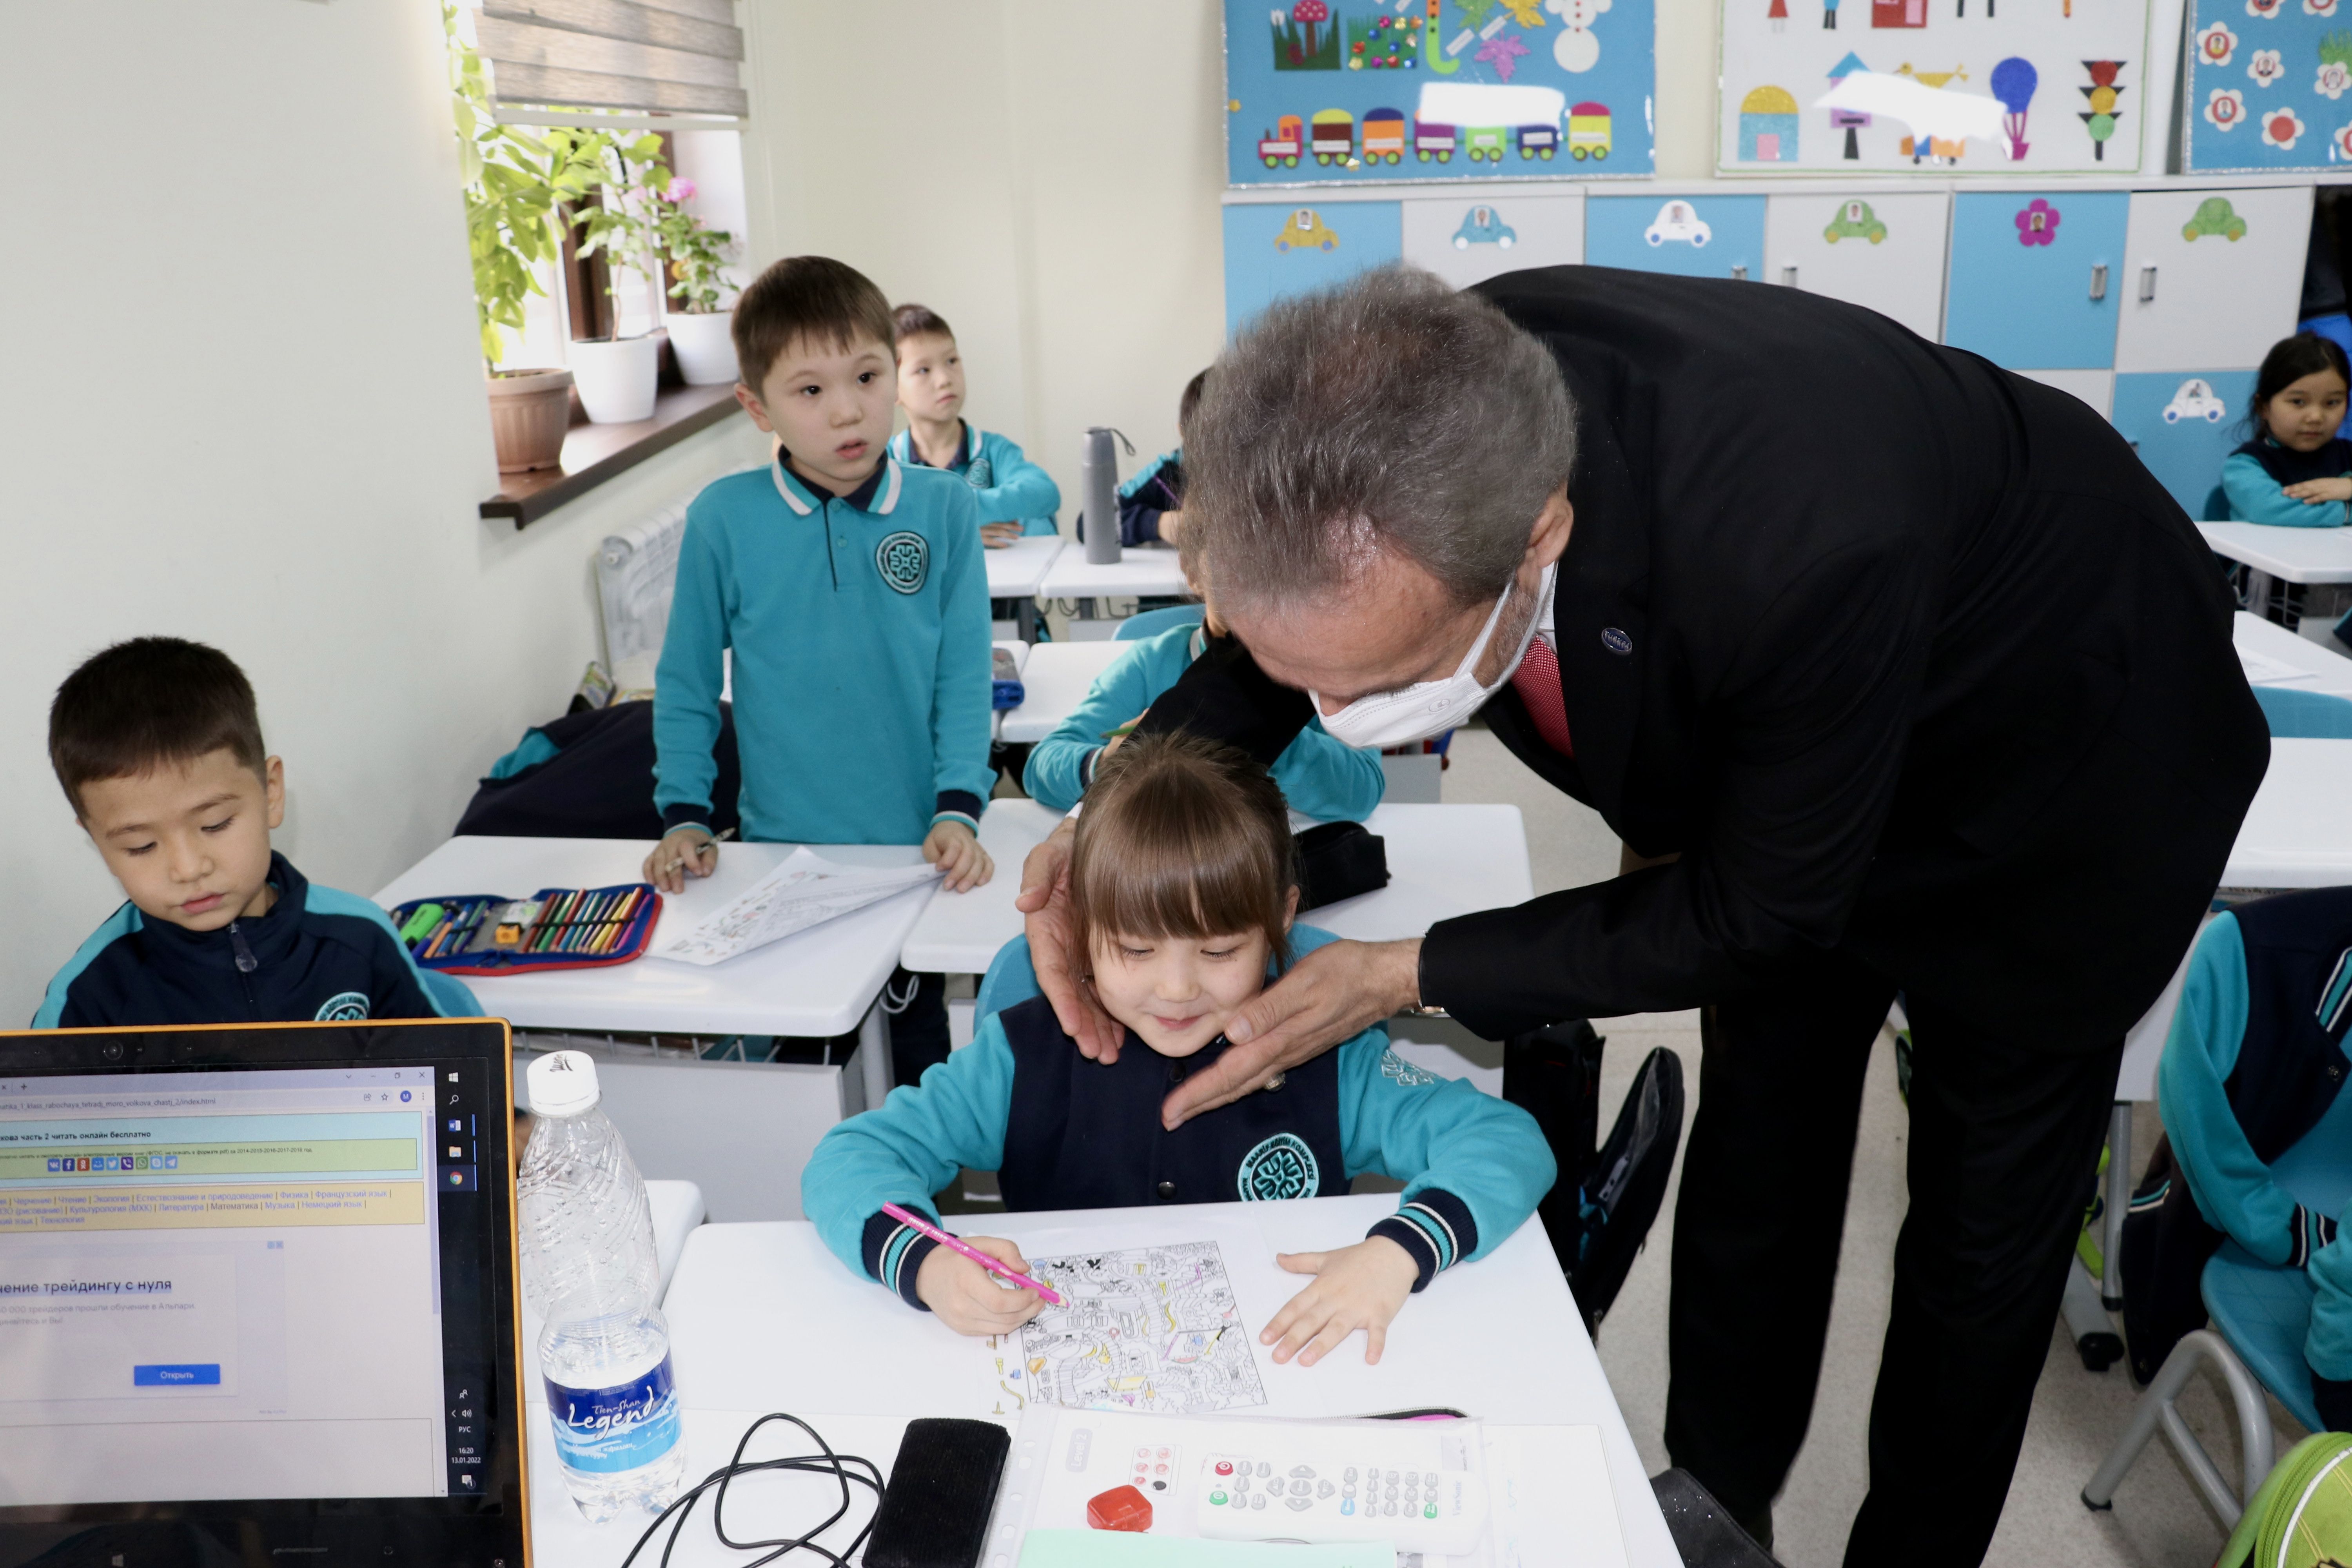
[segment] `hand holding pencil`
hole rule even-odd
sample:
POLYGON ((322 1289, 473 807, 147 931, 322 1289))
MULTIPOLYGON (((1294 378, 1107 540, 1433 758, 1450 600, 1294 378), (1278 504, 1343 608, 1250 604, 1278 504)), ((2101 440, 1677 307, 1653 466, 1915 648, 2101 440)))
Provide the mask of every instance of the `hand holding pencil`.
POLYGON ((675 829, 660 840, 644 864, 643 878, 666 894, 682 892, 688 876, 708 877, 715 871, 718 862, 718 844, 706 830, 689 826, 675 829))

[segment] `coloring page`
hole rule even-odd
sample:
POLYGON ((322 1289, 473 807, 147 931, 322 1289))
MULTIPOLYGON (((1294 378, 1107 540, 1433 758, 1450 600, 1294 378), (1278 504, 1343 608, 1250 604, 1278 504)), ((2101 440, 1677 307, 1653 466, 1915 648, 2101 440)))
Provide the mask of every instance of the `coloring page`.
POLYGON ((1019 1349, 1030 1400, 1064 1406, 1197 1415, 1266 1403, 1251 1349, 1253 1330, 1244 1322, 1217 1242, 1196 1241, 1030 1260, 1032 1275, 1064 1299, 1022 1327, 1019 1349))
POLYGON ((700 965, 714 964, 938 878, 940 872, 933 866, 879 868, 837 864, 800 847, 739 898, 693 925, 656 941, 650 954, 700 965))

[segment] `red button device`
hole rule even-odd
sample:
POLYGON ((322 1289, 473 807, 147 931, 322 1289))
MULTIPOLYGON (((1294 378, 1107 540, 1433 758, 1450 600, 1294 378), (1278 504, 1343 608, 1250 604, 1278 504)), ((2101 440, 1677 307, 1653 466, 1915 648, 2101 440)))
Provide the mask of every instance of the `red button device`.
POLYGON ((1220 1477, 1232 1475, 1234 1467, 1231 1462, 1220 1460, 1216 1464, 1213 1471, 1220 1477))
POLYGON ((1149 1531, 1153 1516, 1152 1505, 1134 1486, 1124 1485, 1104 1492, 1088 1500, 1087 1520, 1092 1529, 1141 1533, 1149 1531))

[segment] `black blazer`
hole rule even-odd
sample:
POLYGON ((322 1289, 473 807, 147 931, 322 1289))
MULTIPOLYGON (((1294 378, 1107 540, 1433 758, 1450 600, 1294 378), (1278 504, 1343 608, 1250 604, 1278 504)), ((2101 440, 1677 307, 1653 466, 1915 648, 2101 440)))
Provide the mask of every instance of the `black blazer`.
POLYGON ((1559 571, 1554 616, 1573 762, 1549 750, 1509 687, 1484 710, 1505 744, 1646 856, 1681 851, 1678 863, 1437 924, 1422 950, 1423 995, 1490 1037, 1566 1018, 1691 1007, 1796 974, 1807 952, 1835 949, 2001 1037, 2063 1051, 2116 1040, 2158 995, 2192 937, 2267 762, 2268 731, 2231 645, 2231 597, 2196 529, 2113 429, 2081 401, 1919 338, 1876 313, 1786 288, 1564 266, 1494 279, 1479 289, 1552 351, 1580 408, 1573 532, 1559 571))

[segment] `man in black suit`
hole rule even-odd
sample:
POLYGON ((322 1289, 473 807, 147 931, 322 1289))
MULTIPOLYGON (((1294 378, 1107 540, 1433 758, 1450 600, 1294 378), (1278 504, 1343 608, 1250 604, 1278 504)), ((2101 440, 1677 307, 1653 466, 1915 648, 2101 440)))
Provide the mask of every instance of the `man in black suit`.
MULTIPOLYGON (((1310 956, 1228 1027, 1239 1047, 1171 1099, 1172 1120, 1244 1092, 1373 1020, 1427 1004, 1493 1038, 1562 1019, 1706 1006, 1701 1090, 1676 1211, 1666 1441, 1674 1458, 1761 1532, 1808 1422, 1827 1324, 1865 1059, 1898 990, 1914 1027, 1909 1193, 1871 1432, 1872 1482, 1847 1561, 1979 1562, 1998 1521, 2097 1161, 2125 1032, 2156 997, 2192 937, 2267 762, 2267 731, 2233 654, 2223 581, 2193 526, 2112 429, 2084 405, 1856 308, 1790 289, 1563 267, 1507 276, 1463 296, 1402 268, 1268 310, 1218 363, 1189 434, 1186 557, 1232 634, 1146 721, 1221 732, 1270 756, 1314 710, 1350 744, 1391 744, 1460 722, 1476 707, 1515 755, 1606 819, 1648 869, 1436 925, 1418 942, 1334 944, 1310 956)), ((1053 841, 1024 877, 1041 981, 1089 1055, 1116 1051, 1058 949, 1053 841)))

